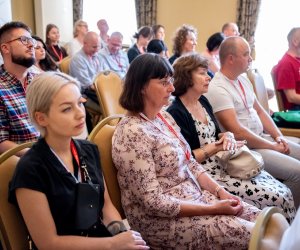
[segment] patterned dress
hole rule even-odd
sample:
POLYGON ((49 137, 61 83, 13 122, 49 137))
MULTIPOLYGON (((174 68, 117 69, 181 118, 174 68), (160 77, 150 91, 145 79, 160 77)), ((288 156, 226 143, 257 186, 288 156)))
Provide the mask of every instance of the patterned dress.
MULTIPOLYGON (((188 217, 179 217, 180 205, 182 201, 206 205, 213 203, 218 199, 206 190, 200 190, 193 179, 198 177, 205 169, 193 159, 187 160, 186 154, 187 143, 184 147, 178 139, 171 133, 161 119, 157 118, 152 121, 148 121, 138 117, 126 116, 118 125, 114 134, 112 142, 113 146, 112 151, 113 160, 118 170, 118 179, 121 191, 122 204, 130 226, 141 233, 143 237, 152 249, 176 249, 180 250, 191 249, 195 250, 202 249, 247 249, 250 236, 250 230, 260 210, 255 207, 245 203, 242 214, 238 216, 218 215, 212 215, 188 217)), ((161 113, 184 141, 179 128, 171 116, 165 112, 161 113)))
MULTIPOLYGON (((229 192, 242 198, 246 202, 255 206, 261 209, 268 206, 276 206, 282 209, 287 220, 291 222, 295 216, 296 210, 294 204, 292 193, 288 187, 273 177, 265 171, 250 180, 242 180, 225 175, 218 160, 214 155, 202 163, 202 165, 207 171, 219 184, 224 186, 229 192)), ((196 120, 192 115, 201 145, 209 144, 215 142, 215 125, 206 111, 204 107, 205 112, 208 124, 206 124, 196 120)))

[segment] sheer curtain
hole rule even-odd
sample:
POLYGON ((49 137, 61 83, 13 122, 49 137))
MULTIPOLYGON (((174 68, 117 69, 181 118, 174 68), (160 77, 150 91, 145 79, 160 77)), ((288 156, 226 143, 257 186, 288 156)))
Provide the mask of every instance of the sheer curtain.
POLYGON ((136 7, 136 11, 137 23, 138 27, 145 26, 151 26, 155 24, 156 24, 157 4, 157 0, 135 0, 136 7))
POLYGON ((73 0, 73 23, 74 23, 78 20, 82 19, 83 13, 83 0, 73 0))
POLYGON ((255 34, 258 17, 259 12, 261 3, 261 0, 239 0, 238 5, 238 13, 237 24, 239 28, 239 30, 241 34, 249 43, 252 50, 254 50, 255 47, 254 42, 254 36, 255 34))
MULTIPOLYGON (((255 35, 256 47, 256 59, 254 63, 259 70, 263 77, 266 85, 267 86, 273 89, 273 85, 270 73, 273 66, 275 66, 287 50, 288 49, 287 34, 294 27, 299 27, 300 25, 299 17, 300 1, 296 0, 273 0, 271 1, 262 1, 260 9, 261 9, 259 16, 255 35)), ((278 110, 275 98, 274 98, 269 101, 269 107, 275 111, 278 110)))
POLYGON ((133 36, 137 30, 136 10, 135 5, 135 0, 83 0, 83 15, 82 19, 88 23, 89 30, 94 32, 99 33, 97 26, 97 21, 100 19, 106 19, 109 27, 108 35, 115 31, 119 31, 124 35, 123 44, 131 45, 134 41, 133 36))

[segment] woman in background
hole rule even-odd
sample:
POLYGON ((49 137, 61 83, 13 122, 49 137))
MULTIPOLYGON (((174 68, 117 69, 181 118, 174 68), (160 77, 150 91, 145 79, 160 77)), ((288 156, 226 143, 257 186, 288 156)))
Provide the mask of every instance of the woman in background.
POLYGON ((129 63, 131 63, 135 57, 136 58, 139 55, 147 52, 147 46, 153 35, 152 28, 148 26, 144 26, 139 29, 139 31, 132 37, 136 39, 136 43, 133 46, 128 49, 127 54, 128 55, 129 63))
POLYGON ((197 43, 197 33, 196 29, 192 26, 188 25, 183 25, 177 29, 175 33, 175 35, 173 39, 173 52, 174 54, 169 58, 169 62, 173 65, 174 61, 182 55, 186 53, 195 51, 197 43))
POLYGON ((166 57, 167 59, 166 52, 166 47, 164 45, 163 41, 158 39, 153 39, 148 43, 147 48, 147 53, 153 53, 158 54, 163 57, 166 57))
POLYGON ((88 25, 85 21, 81 20, 75 21, 73 33, 74 38, 64 46, 68 55, 72 57, 75 54, 82 48, 84 38, 88 31, 88 25))
POLYGON ((46 43, 47 49, 54 60, 58 63, 60 63, 62 59, 68 56, 66 50, 61 46, 59 44, 60 35, 58 27, 54 24, 48 24, 46 27, 46 43))
POLYGON ((48 52, 46 46, 44 42, 40 37, 36 36, 31 36, 37 41, 37 45, 35 48, 35 56, 36 60, 34 65, 36 70, 39 72, 48 71, 57 71, 58 69, 58 67, 56 63, 48 52))
POLYGON ((214 76, 214 75, 218 70, 219 72, 220 67, 219 52, 219 48, 222 42, 225 38, 224 34, 220 32, 216 32, 218 33, 215 33, 209 37, 206 43, 206 50, 201 53, 208 61, 208 69, 211 74, 210 76, 214 76))
POLYGON ((152 28, 154 36, 154 39, 158 39, 161 40, 165 48, 165 55, 168 59, 170 56, 170 55, 167 47, 165 43, 164 44, 165 34, 165 29, 163 25, 157 24, 158 25, 153 25, 152 28))

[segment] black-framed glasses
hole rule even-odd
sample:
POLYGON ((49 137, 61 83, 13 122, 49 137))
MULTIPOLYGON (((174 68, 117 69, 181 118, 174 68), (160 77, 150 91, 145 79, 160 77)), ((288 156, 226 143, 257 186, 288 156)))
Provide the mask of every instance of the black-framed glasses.
POLYGON ((36 47, 37 45, 37 41, 31 37, 23 36, 21 36, 19 37, 6 42, 7 43, 11 43, 11 42, 19 40, 23 45, 28 46, 29 46, 30 43, 33 47, 36 47))
POLYGON ((160 80, 159 79, 160 84, 161 84, 165 87, 169 86, 169 84, 173 84, 174 82, 174 78, 172 77, 168 77, 170 78, 164 78, 160 80))

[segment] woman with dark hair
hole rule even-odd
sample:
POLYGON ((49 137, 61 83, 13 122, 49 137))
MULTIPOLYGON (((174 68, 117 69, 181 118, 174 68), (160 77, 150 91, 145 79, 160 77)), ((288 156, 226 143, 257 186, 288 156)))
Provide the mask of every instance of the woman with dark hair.
POLYGON ((112 157, 118 171, 117 175, 121 190, 122 204, 129 223, 134 230, 139 230, 151 249, 247 249, 250 237, 250 233, 254 225, 254 221, 261 210, 242 202, 239 198, 229 193, 209 176, 204 168, 193 158, 188 144, 180 133, 180 129, 170 115, 162 110, 163 106, 168 105, 170 96, 174 90, 173 81, 173 69, 167 60, 156 54, 147 53, 137 57, 131 64, 126 76, 122 93, 120 99, 120 103, 128 112, 117 126, 112 141, 112 157))
POLYGON ((31 36, 37 41, 37 45, 35 48, 35 60, 36 58, 35 64, 34 64, 37 70, 41 72, 46 71, 57 71, 58 69, 58 67, 56 63, 51 56, 47 50, 46 44, 44 42, 40 37, 36 36, 31 36))
POLYGON ((244 201, 261 209, 268 206, 276 206, 283 209, 283 213, 290 222, 295 215, 295 209, 292 195, 290 189, 263 170, 259 175, 248 180, 243 180, 231 177, 223 171, 220 163, 214 155, 221 150, 230 150, 242 145, 243 143, 235 141, 233 134, 229 132, 221 133, 219 126, 213 112, 211 105, 204 95, 208 90, 210 78, 207 73, 208 67, 208 60, 197 53, 193 53, 180 57, 174 64, 174 84, 175 90, 173 94, 176 98, 167 110, 173 117, 181 129, 181 132, 189 144, 195 158, 212 177, 216 181, 228 191, 235 195, 239 196, 244 201))
POLYGON ((168 49, 165 43, 164 44, 165 34, 165 27, 163 25, 157 24, 155 25, 153 25, 152 28, 154 36, 154 40, 155 39, 161 40, 165 48, 165 54, 168 59, 170 57, 168 49))
POLYGON ((208 67, 209 71, 212 73, 212 77, 218 70, 219 72, 220 67, 219 52, 219 48, 222 42, 225 38, 224 34, 220 32, 216 32, 218 33, 215 33, 209 37, 206 43, 206 50, 201 53, 202 55, 203 56, 208 59, 208 67))
POLYGON ((175 33, 175 35, 173 39, 173 52, 174 54, 169 58, 169 62, 173 65, 174 61, 182 55, 186 53, 195 51, 197 43, 197 33, 196 29, 192 26, 188 25, 183 25, 177 29, 175 33))
POLYGON ((157 39, 153 39, 148 43, 147 48, 147 52, 149 53, 153 53, 158 54, 163 57, 166 57, 166 48, 162 40, 157 39))
POLYGON ((46 43, 47 49, 49 53, 56 62, 60 63, 62 59, 68 56, 66 50, 61 46, 59 44, 60 35, 58 27, 54 24, 48 24, 46 27, 46 43))
POLYGON ((147 52, 147 49, 146 49, 149 42, 152 38, 153 34, 151 27, 147 26, 144 26, 139 29, 139 31, 132 37, 136 39, 136 43, 131 47, 128 49, 127 53, 129 61, 130 64, 134 58, 141 54, 143 54, 147 52))

